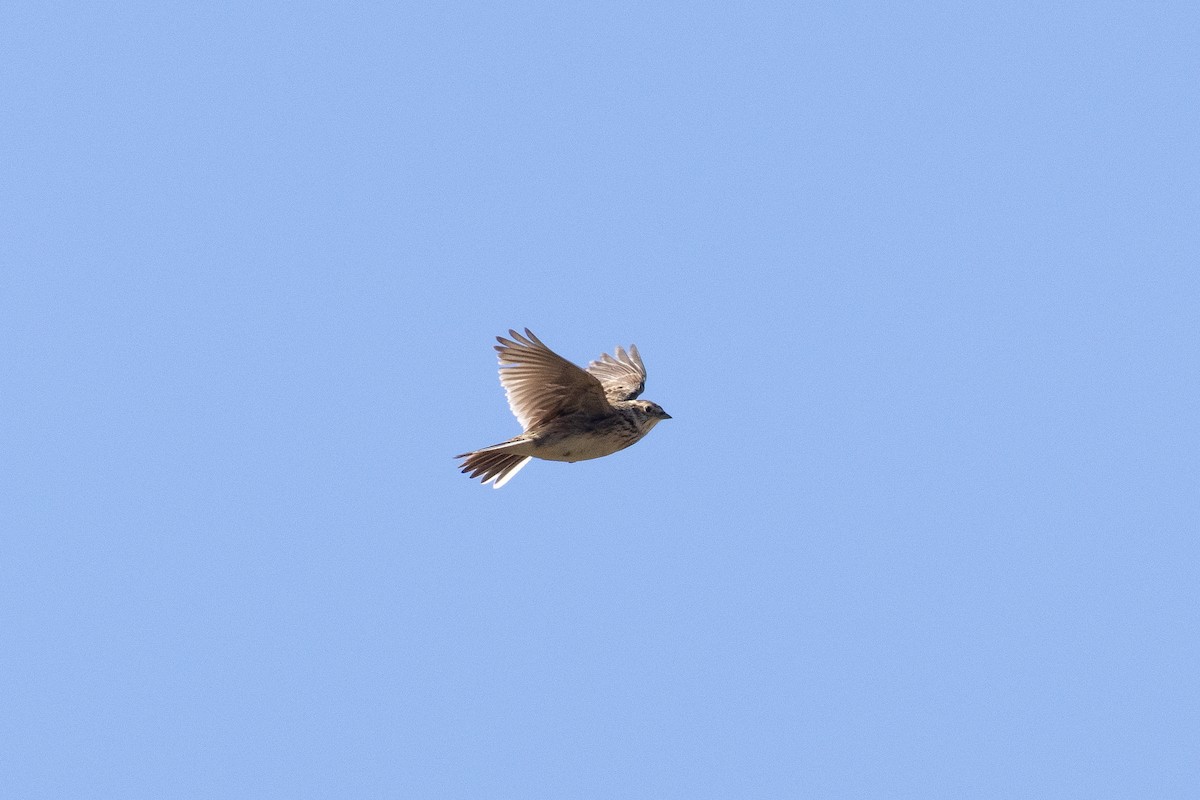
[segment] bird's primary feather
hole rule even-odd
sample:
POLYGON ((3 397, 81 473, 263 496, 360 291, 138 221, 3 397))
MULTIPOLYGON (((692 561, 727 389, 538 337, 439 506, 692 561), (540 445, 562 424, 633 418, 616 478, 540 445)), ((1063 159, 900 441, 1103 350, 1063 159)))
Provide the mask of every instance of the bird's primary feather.
POLYGON ((587 372, 599 379, 604 389, 606 398, 610 403, 635 399, 643 392, 646 375, 646 371, 635 344, 631 346, 627 353, 619 344, 615 349, 615 357, 606 353, 588 365, 587 372))
POLYGON ((600 415, 611 411, 600 380, 546 347, 533 333, 526 328, 524 336, 510 329, 511 340, 497 336, 500 380, 506 393, 510 408, 524 429, 528 430, 562 414, 578 413, 600 415))

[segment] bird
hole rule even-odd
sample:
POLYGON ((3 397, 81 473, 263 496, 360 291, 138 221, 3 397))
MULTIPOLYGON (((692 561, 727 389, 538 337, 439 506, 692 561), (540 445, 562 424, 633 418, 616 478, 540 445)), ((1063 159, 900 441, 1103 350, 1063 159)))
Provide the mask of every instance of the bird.
POLYGON ((461 472, 500 489, 534 458, 572 463, 606 456, 635 444, 661 421, 672 418, 656 403, 637 399, 644 389, 646 370, 636 346, 614 348, 615 356, 604 353, 583 369, 551 350, 527 327, 522 334, 510 329, 508 338, 496 336, 500 380, 510 408, 523 428, 523 433, 504 442, 454 456, 462 461, 461 472))

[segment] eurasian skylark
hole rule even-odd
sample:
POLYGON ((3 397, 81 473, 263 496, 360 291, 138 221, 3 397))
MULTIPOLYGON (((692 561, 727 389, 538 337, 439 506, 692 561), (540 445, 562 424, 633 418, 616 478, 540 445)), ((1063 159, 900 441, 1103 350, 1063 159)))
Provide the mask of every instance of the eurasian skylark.
POLYGON ((500 488, 533 458, 572 462, 606 456, 632 445, 648 433, 659 421, 672 418, 656 403, 635 399, 643 392, 646 371, 636 346, 615 348, 615 357, 604 353, 584 370, 553 352, 526 327, 524 335, 510 329, 511 339, 497 337, 500 380, 511 408, 525 432, 505 442, 456 456, 462 460, 462 471, 500 488))

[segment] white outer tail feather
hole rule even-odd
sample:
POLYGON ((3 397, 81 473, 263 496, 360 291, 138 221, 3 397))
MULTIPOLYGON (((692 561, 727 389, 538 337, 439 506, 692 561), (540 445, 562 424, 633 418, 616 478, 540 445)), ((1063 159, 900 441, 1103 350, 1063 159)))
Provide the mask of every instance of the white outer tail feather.
POLYGON ((525 466, 532 460, 532 456, 527 456, 504 474, 496 477, 491 480, 494 489, 498 489, 502 487, 508 482, 525 466))

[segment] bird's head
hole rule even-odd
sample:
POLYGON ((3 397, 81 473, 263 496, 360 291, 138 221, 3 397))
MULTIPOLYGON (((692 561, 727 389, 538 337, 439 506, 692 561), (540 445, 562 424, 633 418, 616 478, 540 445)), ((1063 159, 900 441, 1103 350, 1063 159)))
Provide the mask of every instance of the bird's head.
POLYGON ((671 416, 664 411, 662 407, 654 403, 647 401, 647 414, 652 418, 661 419, 659 420, 671 419, 671 416))
POLYGON ((642 418, 642 423, 647 431, 661 420, 671 419, 671 416, 664 411, 658 404, 649 401, 641 400, 630 401, 629 405, 635 409, 642 418))

